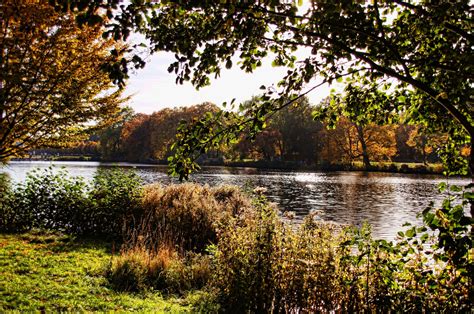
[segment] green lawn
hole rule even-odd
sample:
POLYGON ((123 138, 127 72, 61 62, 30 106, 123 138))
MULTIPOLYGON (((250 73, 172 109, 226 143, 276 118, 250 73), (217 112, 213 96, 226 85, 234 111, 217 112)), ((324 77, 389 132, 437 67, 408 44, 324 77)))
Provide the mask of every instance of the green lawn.
POLYGON ((0 235, 0 313, 6 310, 27 311, 100 311, 108 310, 129 311, 137 310, 144 311, 181 313, 192 311, 189 300, 196 299, 196 295, 192 295, 185 299, 169 297, 162 297, 159 293, 133 294, 116 292, 110 288, 103 274, 111 258, 112 244, 96 240, 75 240, 66 236, 30 233, 21 235, 0 235))

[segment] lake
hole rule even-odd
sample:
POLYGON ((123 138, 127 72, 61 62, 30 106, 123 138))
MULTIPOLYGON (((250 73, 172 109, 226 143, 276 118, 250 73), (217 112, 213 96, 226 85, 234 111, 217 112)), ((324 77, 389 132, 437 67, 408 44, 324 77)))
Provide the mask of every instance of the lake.
MULTIPOLYGON (((467 178, 446 178, 434 175, 350 172, 299 172, 281 171, 246 168, 206 167, 191 177, 191 181, 212 185, 229 184, 250 188, 261 187, 266 188, 266 195, 270 201, 277 203, 281 211, 293 211, 297 220, 302 220, 309 212, 316 211, 320 219, 337 223, 360 225, 365 221, 370 222, 375 237, 392 240, 405 222, 421 222, 416 213, 421 211, 432 201, 439 204, 444 196, 437 193, 437 185, 441 182, 447 182, 452 185, 467 185, 471 180, 467 178)), ((71 175, 92 179, 97 169, 117 167, 136 170, 146 183, 159 182, 166 184, 179 182, 167 176, 165 166, 125 163, 73 162, 25 161, 14 161, 0 169, 0 172, 7 172, 14 181, 18 182, 25 179, 28 172, 36 168, 46 168, 52 165, 58 169, 65 167, 71 175)))

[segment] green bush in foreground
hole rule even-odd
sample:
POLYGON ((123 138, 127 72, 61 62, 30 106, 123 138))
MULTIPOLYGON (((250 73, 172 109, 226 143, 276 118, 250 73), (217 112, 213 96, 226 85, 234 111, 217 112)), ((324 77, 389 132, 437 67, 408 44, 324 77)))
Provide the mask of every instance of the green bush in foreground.
POLYGON ((105 169, 99 168, 92 182, 92 186, 88 195, 92 204, 87 212, 88 228, 89 233, 96 234, 102 234, 116 236, 121 236, 127 228, 126 223, 131 224, 135 218, 140 216, 140 205, 142 194, 142 182, 138 175, 133 171, 127 171, 120 169, 105 169))
POLYGON ((62 231, 72 234, 90 234, 112 236, 116 237, 122 234, 122 228, 126 220, 138 213, 141 194, 141 181, 135 173, 121 170, 99 170, 91 185, 86 183, 82 177, 71 177, 63 168, 55 172, 51 167, 42 171, 34 170, 28 174, 25 181, 14 186, 8 185, 0 191, 0 197, 2 201, 0 207, 0 232, 23 232, 35 228, 62 231))
POLYGON ((83 179, 79 177, 69 177, 65 170, 61 170, 54 172, 50 168, 42 172, 38 170, 34 170, 28 174, 26 180, 22 183, 12 187, 4 195, 6 201, 2 207, 1 218, 2 216, 1 227, 2 231, 21 232, 35 228, 39 228, 53 230, 60 230, 72 233, 81 233, 87 218, 83 214, 91 205, 87 195, 88 189, 87 185, 83 179))

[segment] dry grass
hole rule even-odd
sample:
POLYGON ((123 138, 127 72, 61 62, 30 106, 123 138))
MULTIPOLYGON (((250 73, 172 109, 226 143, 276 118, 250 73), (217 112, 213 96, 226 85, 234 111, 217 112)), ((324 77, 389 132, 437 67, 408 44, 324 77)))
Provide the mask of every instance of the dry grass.
POLYGON ((187 183, 185 184, 165 186, 158 184, 149 185, 145 187, 142 201, 143 217, 129 232, 127 247, 144 246, 152 251, 162 246, 178 247, 184 251, 202 252, 208 244, 217 242, 217 230, 222 221, 231 216, 235 216, 251 207, 251 200, 236 187, 224 186, 213 188, 196 184, 187 183))
POLYGON ((205 286, 211 276, 211 264, 210 257, 202 254, 208 245, 216 243, 218 234, 230 217, 238 216, 252 207, 252 200, 236 187, 229 186, 211 187, 187 183, 185 184, 165 186, 158 184, 145 186, 141 206, 144 216, 138 221, 130 221, 128 235, 121 251, 120 256, 113 258, 109 272, 109 279, 116 289, 128 291, 141 291, 151 288, 174 293, 179 293, 193 289, 199 289, 205 286))

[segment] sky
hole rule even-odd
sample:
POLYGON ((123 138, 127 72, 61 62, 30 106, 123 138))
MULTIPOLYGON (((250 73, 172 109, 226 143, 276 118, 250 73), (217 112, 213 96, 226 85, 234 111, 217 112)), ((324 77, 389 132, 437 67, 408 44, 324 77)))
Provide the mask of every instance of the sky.
MULTIPOLYGON (((219 78, 211 80, 211 85, 197 90, 188 82, 178 86, 175 82, 175 75, 167 72, 168 65, 174 61, 174 54, 162 52, 152 55, 144 69, 138 70, 130 77, 126 91, 126 95, 132 95, 129 105, 138 113, 144 113, 148 114, 169 107, 189 106, 206 102, 211 102, 219 106, 224 102, 229 102, 235 97, 237 104, 249 99, 253 96, 261 93, 260 85, 269 86, 276 83, 284 77, 286 70, 280 67, 272 67, 270 58, 264 60, 263 65, 252 73, 246 73, 234 65, 229 71, 224 67, 219 78)), ((329 94, 330 86, 323 86, 311 92, 308 96, 312 104, 317 104, 329 94)))
MULTIPOLYGON (((210 80, 212 85, 196 90, 189 81, 181 85, 176 85, 175 80, 176 76, 167 72, 168 67, 175 59, 172 53, 161 52, 152 55, 144 68, 131 75, 126 90, 126 95, 133 95, 129 105, 138 113, 144 113, 148 114, 169 107, 189 106, 206 102, 211 102, 219 106, 224 102, 230 103, 231 99, 236 99, 237 104, 247 100, 254 96, 262 93, 261 85, 269 86, 275 84, 283 78, 287 70, 281 67, 277 68, 271 66, 271 56, 263 60, 263 64, 252 73, 244 73, 233 59, 234 66, 228 70, 223 67, 220 78, 210 80)), ((316 105, 324 98, 329 95, 331 87, 340 91, 341 87, 336 82, 335 86, 323 85, 307 95, 311 103, 316 105)), ((309 8, 310 2, 305 0, 299 5, 299 9, 302 13, 309 8)), ((132 42, 143 42, 143 36, 134 33, 131 37, 132 42)), ((297 57, 305 56, 308 52, 304 50, 299 50, 295 53, 297 57)), ((309 82, 308 88, 320 82, 309 82)))

